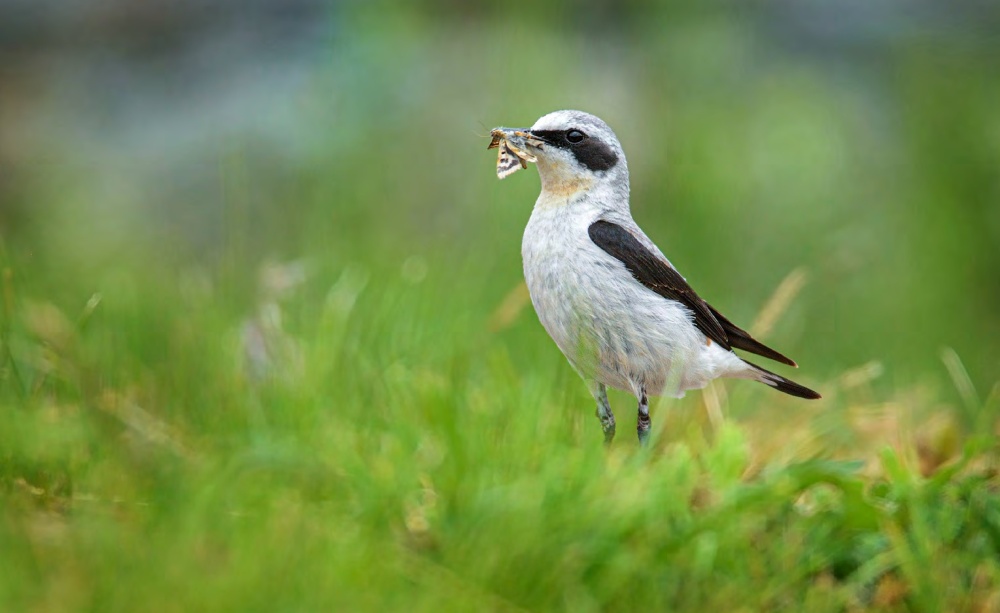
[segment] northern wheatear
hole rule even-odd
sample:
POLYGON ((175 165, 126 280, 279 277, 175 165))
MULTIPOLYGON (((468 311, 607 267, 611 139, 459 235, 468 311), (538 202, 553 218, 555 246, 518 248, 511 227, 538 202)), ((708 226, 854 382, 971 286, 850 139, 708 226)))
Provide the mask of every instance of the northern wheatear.
POLYGON ((795 362, 758 341, 703 301, 631 218, 629 200, 629 174, 623 149, 613 131, 600 119, 586 112, 563 110, 544 115, 529 129, 493 129, 491 147, 500 147, 497 172, 501 179, 532 162, 538 167, 542 188, 524 233, 522 247, 524 273, 533 306, 543 326, 577 372, 585 379, 595 399, 606 442, 610 443, 615 433, 615 419, 606 395, 606 386, 632 392, 638 400, 638 438, 645 443, 650 429, 648 395, 683 396, 686 390, 703 388, 714 378, 726 377, 756 380, 793 396, 810 399, 820 398, 818 393, 742 359, 732 351, 737 348, 795 367, 795 362))

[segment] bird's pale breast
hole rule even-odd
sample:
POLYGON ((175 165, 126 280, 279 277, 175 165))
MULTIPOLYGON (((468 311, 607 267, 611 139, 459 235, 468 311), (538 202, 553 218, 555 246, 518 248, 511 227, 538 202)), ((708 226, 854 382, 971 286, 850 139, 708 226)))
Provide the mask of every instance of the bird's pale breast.
POLYGON ((681 395, 683 390, 703 386, 707 380, 700 366, 705 348, 704 337, 691 322, 689 312, 679 303, 665 299, 634 281, 622 264, 593 244, 586 230, 600 212, 579 206, 575 209, 536 208, 526 228, 522 246, 525 276, 532 302, 541 322, 559 348, 582 376, 616 388, 635 392, 641 385, 651 394, 681 395))

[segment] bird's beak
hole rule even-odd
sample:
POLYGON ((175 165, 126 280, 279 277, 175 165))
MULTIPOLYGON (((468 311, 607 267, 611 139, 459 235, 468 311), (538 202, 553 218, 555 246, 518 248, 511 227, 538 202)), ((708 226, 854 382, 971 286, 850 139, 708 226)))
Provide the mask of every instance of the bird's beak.
POLYGON ((543 138, 530 131, 531 130, 526 128, 524 129, 519 129, 514 131, 514 135, 523 139, 525 143, 534 147, 539 148, 546 142, 543 138))

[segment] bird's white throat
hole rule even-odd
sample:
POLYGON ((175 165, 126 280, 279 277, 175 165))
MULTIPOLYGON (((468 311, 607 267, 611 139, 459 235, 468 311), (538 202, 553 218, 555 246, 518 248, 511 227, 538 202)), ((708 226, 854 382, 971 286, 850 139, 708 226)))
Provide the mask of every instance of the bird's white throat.
POLYGON ((569 161, 561 159, 550 159, 539 157, 537 162, 542 190, 537 204, 541 206, 562 206, 585 193, 595 187, 597 181, 593 175, 580 173, 569 161))

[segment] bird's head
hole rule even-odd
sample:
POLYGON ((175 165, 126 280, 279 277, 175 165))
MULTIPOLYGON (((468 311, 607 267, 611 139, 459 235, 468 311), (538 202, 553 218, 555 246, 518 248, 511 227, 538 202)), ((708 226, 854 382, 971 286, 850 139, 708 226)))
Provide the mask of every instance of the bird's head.
POLYGON ((615 134, 607 124, 596 116, 581 111, 563 110, 550 113, 538 119, 531 128, 506 131, 508 141, 515 149, 519 149, 533 157, 538 167, 542 185, 543 195, 561 199, 573 197, 579 193, 597 188, 609 188, 628 191, 628 172, 624 152, 615 134))

